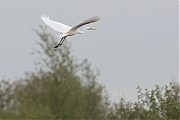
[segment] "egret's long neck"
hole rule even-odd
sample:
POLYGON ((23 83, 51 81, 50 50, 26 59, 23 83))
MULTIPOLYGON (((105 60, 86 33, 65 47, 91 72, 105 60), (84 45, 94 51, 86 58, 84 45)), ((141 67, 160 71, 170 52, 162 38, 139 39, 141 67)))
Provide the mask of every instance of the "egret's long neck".
POLYGON ((80 34, 85 34, 88 28, 85 27, 85 29, 84 27, 82 31, 80 31, 80 34))

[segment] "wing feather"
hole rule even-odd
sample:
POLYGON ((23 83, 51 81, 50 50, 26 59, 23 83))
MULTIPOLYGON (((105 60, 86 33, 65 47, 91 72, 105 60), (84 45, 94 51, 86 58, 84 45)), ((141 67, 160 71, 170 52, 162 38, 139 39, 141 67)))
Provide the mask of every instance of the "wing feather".
POLYGON ((94 22, 96 22, 102 18, 98 15, 95 15, 90 18, 75 26, 70 29, 71 30, 75 30, 84 25, 94 22))
POLYGON ((41 18, 45 24, 46 24, 54 30, 61 33, 65 33, 69 31, 72 27, 68 26, 58 22, 51 20, 50 20, 48 15, 42 15, 41 18))

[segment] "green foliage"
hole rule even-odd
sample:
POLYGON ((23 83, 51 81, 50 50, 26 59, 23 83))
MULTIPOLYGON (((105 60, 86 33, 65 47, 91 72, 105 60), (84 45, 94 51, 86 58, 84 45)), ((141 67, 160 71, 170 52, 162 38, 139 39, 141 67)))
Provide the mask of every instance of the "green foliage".
POLYGON ((179 99, 180 101, 179 90, 179 85, 173 84, 171 82, 169 86, 160 87, 159 85, 155 85, 155 88, 149 92, 146 88, 144 93, 143 94, 142 90, 138 85, 137 89, 138 97, 138 101, 133 103, 129 101, 127 102, 123 99, 122 98, 119 104, 115 104, 115 110, 108 115, 108 118, 113 119, 145 119, 154 120, 177 119, 175 120, 179 119, 180 111, 180 104, 179 99))
POLYGON ((9 80, 2 79, 0 82, 0 118, 3 117, 4 117, 4 118, 8 116, 8 112, 5 112, 5 110, 9 109, 12 105, 12 100, 13 102, 12 95, 12 88, 11 90, 12 86, 8 81, 9 80))
POLYGON ((20 79, 16 80, 12 83, 4 79, 0 81, 0 118, 9 119, 9 118, 14 119, 119 119, 143 119, 154 120, 175 119, 179 119, 180 111, 180 101, 179 85, 170 83, 170 85, 161 87, 157 84, 153 90, 147 90, 147 89, 143 92, 139 85, 137 88, 138 98, 137 102, 132 102, 121 99, 120 103, 114 103, 114 109, 110 108, 110 103, 108 99, 107 93, 104 86, 100 85, 97 81, 97 77, 99 76, 99 70, 92 70, 91 65, 86 59, 81 61, 80 61, 75 57, 71 55, 70 44, 65 41, 57 50, 52 47, 57 44, 54 38, 51 34, 47 33, 46 28, 40 26, 42 31, 35 30, 41 41, 37 43, 40 47, 39 50, 34 51, 34 53, 38 53, 39 56, 35 63, 35 71, 27 73, 25 77, 20 79))
MULTIPOLYGON (((40 32, 35 30, 37 34, 40 38, 42 42, 39 42, 40 50, 35 51, 35 53, 39 53, 40 57, 39 57, 35 64, 37 69, 33 72, 26 74, 26 77, 18 80, 13 83, 13 87, 9 87, 13 93, 13 100, 12 104, 8 109, 4 110, 2 118, 7 118, 26 119, 30 118, 51 119, 101 119, 105 117, 109 108, 109 102, 107 96, 105 92, 105 88, 96 81, 100 71, 96 70, 96 71, 91 69, 90 64, 86 59, 79 63, 75 57, 71 55, 70 45, 66 42, 61 46, 57 49, 52 48, 56 44, 54 37, 48 33, 45 28, 41 27, 42 31, 40 32), (10 116, 6 116, 7 113, 10 116)), ((11 93, 8 91, 7 95, 11 93)))

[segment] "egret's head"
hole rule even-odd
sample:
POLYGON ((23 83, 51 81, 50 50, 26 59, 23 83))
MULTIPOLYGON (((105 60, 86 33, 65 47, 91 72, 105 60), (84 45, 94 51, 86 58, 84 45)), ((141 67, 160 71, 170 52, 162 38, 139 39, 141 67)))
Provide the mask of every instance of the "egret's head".
POLYGON ((91 27, 87 27, 87 30, 96 30, 96 29, 91 27))

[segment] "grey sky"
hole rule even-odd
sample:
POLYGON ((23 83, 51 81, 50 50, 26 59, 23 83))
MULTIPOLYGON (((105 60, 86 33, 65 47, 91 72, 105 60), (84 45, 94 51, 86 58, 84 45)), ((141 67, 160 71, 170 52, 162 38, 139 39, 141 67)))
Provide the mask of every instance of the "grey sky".
MULTIPOLYGON (((74 55, 81 59, 87 58, 92 64, 93 68, 99 68, 101 72, 101 75, 98 80, 103 84, 105 84, 113 100, 118 100, 118 86, 120 89, 120 93, 125 90, 125 95, 128 100, 136 98, 136 88, 138 85, 144 87, 151 88, 156 84, 163 85, 168 84, 170 80, 178 80, 178 57, 178 41, 179 37, 178 6, 179 4, 177 0, 97 0, 92 0, 88 1, 80 0, 76 1, 68 0, 55 0, 57 1, 48 0, 29 1, 19 0, 15 1, 5 0, 0 3, 0 13, 1 17, 0 22, 1 25, 0 30, 1 36, 0 53, 1 57, 0 62, 0 77, 6 76, 8 78, 21 77, 26 72, 34 69, 33 63, 36 58, 37 57, 30 54, 34 48, 37 48, 36 42, 40 40, 34 32, 29 29, 34 28, 38 28, 38 24, 45 25, 40 18, 40 15, 45 14, 49 14, 50 18, 68 25, 72 26, 95 14, 101 14, 103 18, 99 22, 88 25, 97 28, 97 31, 90 31, 83 35, 78 35, 68 38, 68 41, 72 43, 73 56, 74 55)), ((47 29, 57 38, 58 33, 49 28, 47 29)))

